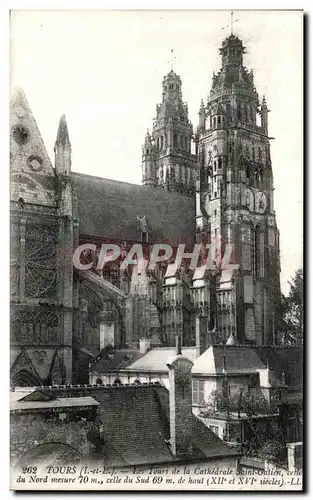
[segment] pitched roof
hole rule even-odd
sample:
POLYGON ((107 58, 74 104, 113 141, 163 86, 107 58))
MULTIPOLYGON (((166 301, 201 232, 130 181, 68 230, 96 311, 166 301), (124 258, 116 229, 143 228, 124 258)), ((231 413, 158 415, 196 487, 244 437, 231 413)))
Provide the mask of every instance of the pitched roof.
POLYGON ((144 355, 137 349, 111 349, 105 348, 103 352, 98 355, 92 363, 92 371, 99 372, 105 372, 124 369, 133 363, 137 360, 144 355))
POLYGON ((80 233, 89 236, 96 236, 116 240, 139 241, 137 221, 137 216, 146 217, 149 239, 150 243, 159 242, 172 244, 174 247, 181 243, 192 246, 194 241, 195 199, 175 193, 133 184, 96 177, 78 173, 72 173, 72 179, 77 197, 80 233))
MULTIPOLYGON (((108 466, 119 466, 170 463, 178 460, 172 453, 167 442, 170 436, 169 415, 169 393, 165 387, 158 385, 137 385, 116 387, 111 386, 95 387, 65 388, 54 388, 48 389, 56 394, 57 398, 65 397, 75 399, 79 396, 88 396, 99 402, 98 408, 104 440, 103 448, 93 458, 108 466)), ((237 456, 238 452, 230 447, 216 436, 208 427, 193 415, 192 433, 193 453, 187 460, 204 460, 208 458, 216 458, 228 456, 237 456)))
POLYGON ((266 367, 263 362, 262 362, 253 348, 244 346, 232 346, 226 345, 224 346, 211 346, 196 360, 192 369, 192 373, 195 374, 211 375, 224 373, 223 372, 224 355, 226 358, 226 369, 228 374, 249 373, 254 373, 259 369, 265 369, 266 367))
MULTIPOLYGON (((127 367, 127 371, 132 370, 130 371, 163 372, 168 372, 167 363, 173 359, 177 353, 176 347, 168 348, 155 348, 149 351, 143 356, 139 359, 127 367)), ((196 347, 191 347, 187 348, 183 348, 181 353, 193 362, 196 358, 196 347)))
POLYGON ((31 410, 44 409, 61 408, 63 409, 75 407, 86 407, 97 406, 100 404, 93 398, 88 396, 86 397, 76 397, 78 398, 70 397, 67 398, 65 397, 47 400, 35 400, 33 401, 22 398, 18 400, 15 398, 11 399, 10 404, 10 411, 16 411, 31 410))

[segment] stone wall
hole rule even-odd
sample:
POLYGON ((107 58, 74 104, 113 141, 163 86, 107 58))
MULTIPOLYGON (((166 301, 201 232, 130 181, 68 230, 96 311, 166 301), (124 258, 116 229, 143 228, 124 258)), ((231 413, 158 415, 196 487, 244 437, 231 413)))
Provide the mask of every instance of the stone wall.
POLYGON ((10 439, 11 455, 12 464, 21 463, 29 464, 33 457, 43 457, 48 454, 51 460, 51 453, 56 452, 63 447, 66 451, 67 456, 69 455, 73 458, 86 455, 90 452, 91 443, 87 439, 87 434, 93 427, 95 420, 95 415, 94 410, 80 412, 76 408, 74 414, 66 409, 58 409, 58 411, 52 411, 34 410, 27 412, 14 412, 11 414, 10 431, 11 435, 10 439))

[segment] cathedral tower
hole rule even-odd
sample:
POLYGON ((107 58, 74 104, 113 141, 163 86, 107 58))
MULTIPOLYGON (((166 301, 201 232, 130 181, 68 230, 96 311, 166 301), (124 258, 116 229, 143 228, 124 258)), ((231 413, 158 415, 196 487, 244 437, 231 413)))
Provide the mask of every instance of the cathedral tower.
POLYGON ((193 133, 193 128, 188 116, 188 109, 187 104, 182 101, 182 82, 180 77, 172 70, 163 78, 162 88, 163 88, 161 104, 157 105, 156 111, 156 115, 151 136, 147 133, 143 149, 142 164, 143 176, 142 181, 144 185, 162 188, 174 192, 178 192, 190 196, 194 196, 195 190, 196 157, 191 151, 191 144, 193 133))
POLYGON ((276 223, 273 199, 273 179, 268 132, 268 109, 264 97, 260 106, 252 72, 243 65, 244 46, 239 38, 232 34, 223 41, 220 51, 222 67, 217 74, 213 73, 213 79, 210 94, 206 105, 201 104, 199 114, 199 123, 196 136, 198 158, 196 208, 197 239, 219 244, 223 247, 227 244, 232 245, 234 258, 239 267, 238 271, 222 270, 217 280, 218 330, 220 341, 263 344, 275 344, 275 324, 276 304, 280 294, 279 234, 276 223))

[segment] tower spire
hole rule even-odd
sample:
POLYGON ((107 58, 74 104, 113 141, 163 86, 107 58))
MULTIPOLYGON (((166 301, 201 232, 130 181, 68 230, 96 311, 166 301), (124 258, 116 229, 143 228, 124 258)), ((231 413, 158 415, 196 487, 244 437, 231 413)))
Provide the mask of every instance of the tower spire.
POLYGON ((171 49, 170 56, 170 58, 168 62, 170 65, 170 71, 173 71, 174 65, 174 61, 175 63, 176 57, 174 55, 174 49, 171 49))
POLYGON ((230 16, 231 16, 231 20, 229 25, 228 23, 225 27, 222 27, 222 31, 223 30, 226 28, 230 28, 231 34, 232 37, 233 35, 233 29, 234 23, 238 22, 238 19, 235 19, 234 21, 233 14, 234 14, 232 10, 230 16))

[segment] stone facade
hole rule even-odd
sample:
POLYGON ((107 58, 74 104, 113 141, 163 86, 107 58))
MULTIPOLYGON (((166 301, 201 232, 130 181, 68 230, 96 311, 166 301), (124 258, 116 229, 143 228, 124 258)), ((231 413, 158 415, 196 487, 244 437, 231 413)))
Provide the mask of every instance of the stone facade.
POLYGON ((199 124, 196 137, 198 158, 196 232, 198 241, 208 241, 223 246, 232 244, 234 261, 239 265, 239 272, 227 276, 226 272, 218 277, 216 290, 219 338, 223 343, 228 339, 259 344, 275 344, 275 319, 277 303, 280 299, 280 288, 279 233, 276 223, 273 198, 273 173, 270 154, 270 138, 268 134, 268 110, 265 98, 260 102, 254 83, 253 73, 243 65, 243 55, 245 51, 241 40, 232 35, 223 41, 220 51, 222 58, 222 66, 218 74, 213 73, 212 87, 206 106, 202 101, 199 113, 199 124))
POLYGON ((50 162, 34 118, 22 90, 12 95, 11 112, 10 164, 11 170, 11 373, 12 385, 38 385, 88 380, 87 368, 90 359, 109 343, 119 347, 138 348, 140 338, 149 338, 153 346, 174 346, 177 334, 185 346, 200 345, 199 354, 212 343, 271 344, 276 342, 275 314, 280 294, 279 281, 279 237, 273 203, 273 176, 270 153, 267 118, 268 111, 265 98, 260 105, 252 74, 242 65, 244 49, 240 40, 232 35, 222 45, 222 69, 214 78, 208 102, 200 107, 198 128, 195 135, 188 115, 188 106, 182 101, 182 80, 172 69, 163 80, 162 102, 158 107, 152 133, 146 136, 142 155, 143 187, 74 173, 71 164, 71 147, 65 116, 61 117, 56 138, 54 168, 50 162), (129 265, 121 267, 124 257, 134 244, 142 245, 145 259, 149 261, 154 243, 171 245, 175 254, 166 262, 160 262, 153 270, 129 265), (222 252, 228 243, 233 249, 232 262, 239 265, 239 270, 220 269, 216 253, 211 254, 211 270, 202 265, 206 245, 219 242, 222 252), (96 263, 102 244, 115 244, 122 250, 117 260, 98 269, 96 263), (80 256, 85 266, 82 271, 72 267, 73 252, 82 244, 95 245, 95 250, 86 250, 80 256), (175 266, 174 259, 180 244, 186 245, 183 266, 175 266), (198 267, 194 273, 189 267, 191 252, 198 257, 198 267), (262 119, 257 125, 257 113, 262 119))

